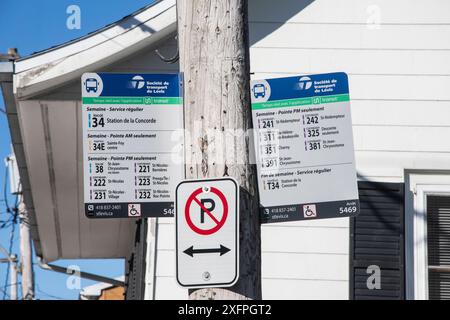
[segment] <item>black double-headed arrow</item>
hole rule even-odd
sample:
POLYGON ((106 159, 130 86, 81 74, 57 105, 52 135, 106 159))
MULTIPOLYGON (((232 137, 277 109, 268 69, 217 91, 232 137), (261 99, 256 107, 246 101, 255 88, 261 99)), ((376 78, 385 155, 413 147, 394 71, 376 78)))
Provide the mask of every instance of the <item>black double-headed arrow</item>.
POLYGON ((192 246, 188 248, 184 251, 184 253, 192 257, 196 254, 215 253, 220 253, 220 257, 230 251, 230 249, 222 245, 221 244, 219 248, 201 249, 194 249, 194 246, 192 246))

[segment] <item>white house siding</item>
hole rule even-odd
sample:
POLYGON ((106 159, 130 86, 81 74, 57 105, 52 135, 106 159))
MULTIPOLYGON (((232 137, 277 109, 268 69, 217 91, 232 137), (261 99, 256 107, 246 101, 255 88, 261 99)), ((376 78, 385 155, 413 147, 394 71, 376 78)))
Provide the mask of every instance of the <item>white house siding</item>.
MULTIPOLYGON (((450 169, 450 32, 450 1, 442 0, 425 1, 415 0, 319 0, 313 1, 283 0, 276 3, 266 0, 251 0, 249 10, 252 78, 256 79, 294 75, 342 71, 347 72, 349 77, 357 168, 361 180, 402 182, 405 169, 450 169)), ((321 298, 347 299, 349 295, 349 224, 348 219, 264 225, 262 229, 263 269, 263 298, 286 299, 321 298)))
POLYGON ((188 291, 177 285, 175 278, 175 228, 174 219, 162 219, 158 219, 157 234, 156 266, 155 271, 154 294, 153 299, 188 299, 188 291))

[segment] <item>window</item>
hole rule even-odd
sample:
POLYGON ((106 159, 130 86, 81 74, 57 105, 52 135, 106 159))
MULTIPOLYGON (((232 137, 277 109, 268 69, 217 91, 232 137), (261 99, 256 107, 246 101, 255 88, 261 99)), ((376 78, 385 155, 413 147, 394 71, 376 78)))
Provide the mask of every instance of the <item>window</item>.
POLYGON ((449 208, 450 198, 450 171, 434 170, 414 170, 405 172, 405 220, 406 298, 420 300, 450 298, 445 287, 450 285, 450 270, 446 269, 450 264, 450 212, 449 208))
POLYGON ((428 298, 431 300, 450 300, 450 196, 442 195, 427 195, 426 205, 427 215, 427 250, 428 272, 428 298))

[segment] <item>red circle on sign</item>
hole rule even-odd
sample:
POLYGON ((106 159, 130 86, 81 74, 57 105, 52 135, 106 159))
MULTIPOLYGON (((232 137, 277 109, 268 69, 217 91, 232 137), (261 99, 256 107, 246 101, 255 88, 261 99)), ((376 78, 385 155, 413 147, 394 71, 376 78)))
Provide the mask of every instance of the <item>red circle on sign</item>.
MULTIPOLYGON (((226 220, 228 213, 228 204, 225 197, 221 191, 214 187, 210 187, 210 191, 218 196, 221 201, 223 205, 223 214, 221 220, 216 222, 216 226, 210 229, 202 229, 197 227, 192 221, 190 215, 190 211, 189 209, 193 201, 197 202, 200 206, 199 200, 196 197, 203 191, 202 188, 199 188, 192 193, 189 197, 186 203, 185 210, 185 218, 190 228, 195 232, 202 235, 209 235, 214 233, 218 231, 224 224, 226 220)), ((210 218, 213 214, 204 208, 210 216, 210 218)))

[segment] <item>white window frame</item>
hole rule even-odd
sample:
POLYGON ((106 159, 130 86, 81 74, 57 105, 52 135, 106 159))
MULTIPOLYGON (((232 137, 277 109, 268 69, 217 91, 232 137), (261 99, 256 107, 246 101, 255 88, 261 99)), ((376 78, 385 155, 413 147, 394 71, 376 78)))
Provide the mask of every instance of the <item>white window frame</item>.
POLYGON ((424 300, 428 300, 428 273, 427 236, 427 197, 433 195, 450 196, 450 176, 449 172, 442 172, 430 173, 429 171, 425 173, 415 173, 405 174, 405 185, 410 190, 405 196, 405 217, 406 233, 405 237, 406 261, 406 299, 424 300))

